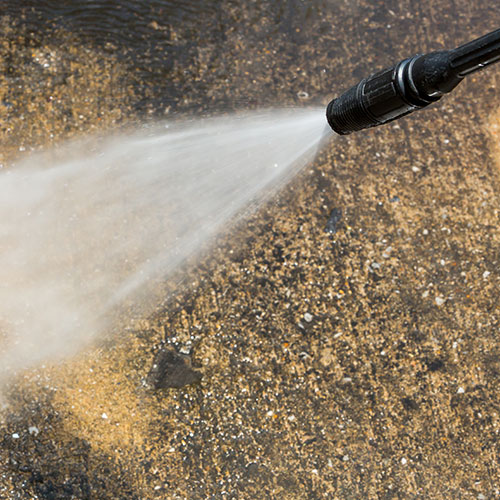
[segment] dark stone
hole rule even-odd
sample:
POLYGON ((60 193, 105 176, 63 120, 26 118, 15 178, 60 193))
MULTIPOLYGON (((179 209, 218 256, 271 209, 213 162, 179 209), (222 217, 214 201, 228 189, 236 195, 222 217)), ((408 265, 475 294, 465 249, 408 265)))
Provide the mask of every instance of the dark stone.
POLYGON ((415 342, 420 343, 424 341, 426 337, 424 332, 421 331, 417 329, 415 329, 410 332, 409 337, 415 342))
POLYGON ((306 439, 302 444, 306 446, 313 443, 318 440, 316 436, 306 439))
POLYGON ((402 398, 401 402, 405 410, 409 411, 410 410, 418 410, 419 408, 418 404, 411 398, 407 397, 403 397, 405 398, 402 398))
POLYGON ((432 360, 426 361, 426 363, 428 370, 433 372, 436 371, 441 370, 444 368, 444 364, 443 360, 442 360, 438 358, 432 360))
POLYGON ((196 383, 200 381, 202 377, 201 373, 191 368, 191 360, 189 356, 178 353, 173 349, 162 347, 155 356, 152 367, 148 376, 148 383, 155 389, 176 388, 180 388, 190 384, 196 383))
POLYGON ((250 462, 245 468, 247 477, 252 478, 254 478, 258 476, 259 472, 259 465, 254 462, 250 462))
POLYGON ((325 232, 332 233, 336 233, 339 227, 339 222, 341 221, 342 217, 342 213, 341 209, 337 208, 334 208, 330 214, 330 215, 325 228, 325 232))
POLYGON ((282 263, 285 262, 284 253, 283 247, 279 245, 276 245, 273 250, 272 252, 274 259, 275 257, 276 262, 282 263))

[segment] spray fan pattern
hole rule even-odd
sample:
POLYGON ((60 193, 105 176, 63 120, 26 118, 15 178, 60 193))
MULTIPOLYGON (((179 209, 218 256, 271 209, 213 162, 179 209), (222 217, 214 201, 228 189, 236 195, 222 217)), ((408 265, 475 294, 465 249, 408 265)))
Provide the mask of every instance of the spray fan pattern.
POLYGON ((313 157, 325 131, 324 111, 291 109, 164 125, 124 136, 73 144, 64 160, 55 160, 48 155, 34 157, 0 174, 0 316, 2 335, 0 358, 0 378, 46 359, 54 359, 74 353, 110 326, 114 311, 126 300, 146 302, 148 281, 157 278, 165 278, 231 220, 258 199, 262 192, 276 186, 313 157))

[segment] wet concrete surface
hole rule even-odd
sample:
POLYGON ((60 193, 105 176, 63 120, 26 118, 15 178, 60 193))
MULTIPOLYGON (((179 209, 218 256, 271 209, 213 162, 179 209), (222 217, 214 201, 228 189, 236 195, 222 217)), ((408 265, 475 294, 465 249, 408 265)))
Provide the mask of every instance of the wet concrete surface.
MULTIPOLYGON (((221 235, 211 252, 165 285, 171 292, 152 316, 134 320, 128 329, 72 360, 32 371, 12 382, 0 430, 0 499, 173 499, 177 498, 484 499, 499 498, 499 297, 500 121, 498 67, 472 77, 433 108, 385 127, 333 140, 291 184, 229 234, 221 235), (148 381, 154 361, 165 348, 189 355, 192 368, 203 375, 197 384, 155 390, 148 381), (327 229, 334 208, 343 213, 335 232, 327 229)), ((160 117, 207 114, 245 108, 323 103, 370 72, 414 53, 455 46, 498 27, 500 8, 495 3, 473 6, 468 2, 325 1, 308 4, 297 2, 222 3, 200 23, 169 21, 169 13, 148 21, 157 49, 121 45, 121 39, 89 37, 60 23, 34 24, 13 8, 0 19, 0 163, 8 169, 17 157, 69 137, 124 127, 160 117)))

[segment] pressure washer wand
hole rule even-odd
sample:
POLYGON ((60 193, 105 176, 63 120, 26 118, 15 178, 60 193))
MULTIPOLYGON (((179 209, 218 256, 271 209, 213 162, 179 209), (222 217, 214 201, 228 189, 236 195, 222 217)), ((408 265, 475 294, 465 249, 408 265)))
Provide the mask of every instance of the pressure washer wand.
POLYGON ((343 135, 367 128, 377 126, 399 118, 439 100, 443 95, 450 92, 468 75, 500 60, 500 28, 453 50, 433 52, 408 58, 391 67, 374 74, 363 80, 339 97, 328 104, 326 113, 328 122, 334 131, 343 135))

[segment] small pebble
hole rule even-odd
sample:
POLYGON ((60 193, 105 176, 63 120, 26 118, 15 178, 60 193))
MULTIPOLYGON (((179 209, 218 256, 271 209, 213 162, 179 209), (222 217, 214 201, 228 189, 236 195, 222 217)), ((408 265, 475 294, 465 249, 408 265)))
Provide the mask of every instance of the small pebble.
POLYGON ((491 273, 488 271, 484 271, 483 275, 482 275, 484 279, 488 278, 491 273))
POLYGON ((102 413, 101 417, 103 418, 101 419, 108 419, 108 417, 106 413, 102 413))
POLYGON ((148 375, 148 384, 156 390, 170 388, 181 388, 187 385, 201 382, 202 374, 192 368, 190 356, 178 352, 171 348, 162 347, 157 353, 154 358, 151 370, 148 375))
POLYGON ((304 320, 309 323, 313 320, 313 316, 309 313, 305 313, 304 316, 304 320))
POLYGON ((440 296, 436 296, 435 301, 438 306, 440 306, 444 304, 446 300, 446 299, 440 296))
POLYGON ((383 258, 387 259, 389 258, 392 251, 393 250, 391 246, 388 246, 385 250, 383 254, 382 255, 383 258))
POLYGON ((30 435, 35 435, 36 437, 39 433, 39 429, 35 426, 30 426, 28 429, 30 435))
POLYGON ((402 465, 406 465, 407 464, 407 460, 404 456, 402 459, 401 457, 401 463, 402 465))
POLYGON ((459 387, 457 391, 457 394, 462 394, 466 391, 461 387, 459 387))
POLYGON ((19 437, 20 437, 18 433, 13 433, 12 436, 13 439, 19 439, 19 437))
POLYGON ((339 227, 339 223, 341 222, 342 218, 342 213, 341 209, 337 208, 334 208, 331 212, 325 228, 325 232, 326 232, 334 234, 338 231, 339 227))

